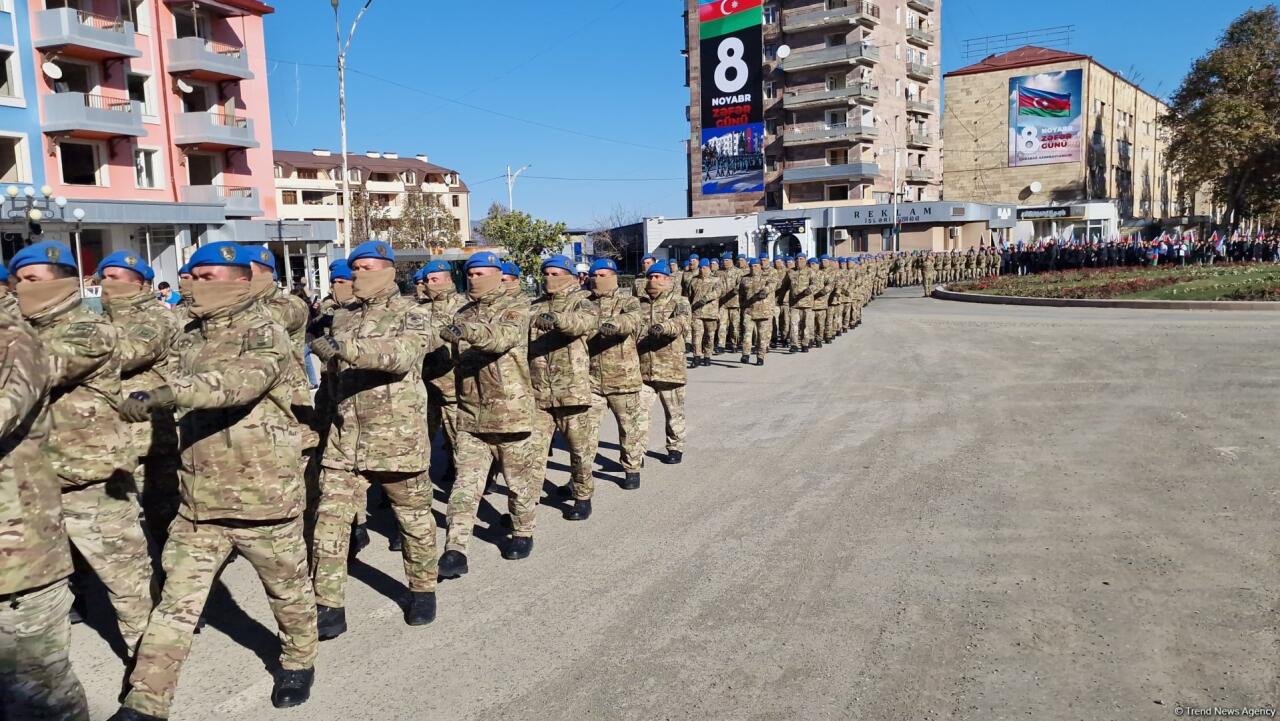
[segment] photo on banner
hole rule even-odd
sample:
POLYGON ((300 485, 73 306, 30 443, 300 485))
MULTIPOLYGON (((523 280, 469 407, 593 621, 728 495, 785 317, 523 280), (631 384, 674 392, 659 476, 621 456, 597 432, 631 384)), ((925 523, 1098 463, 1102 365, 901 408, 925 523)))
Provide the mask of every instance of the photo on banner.
POLYGON ((702 87, 701 122, 702 194, 707 195, 764 192, 764 145, 762 39, 763 18, 761 0, 701 0, 699 6, 699 28, 702 87))
POLYGON ((1009 82, 1009 167, 1019 167, 1078 162, 1083 161, 1084 137, 1083 116, 1083 70, 1076 69, 1064 71, 1012 77, 1009 82))

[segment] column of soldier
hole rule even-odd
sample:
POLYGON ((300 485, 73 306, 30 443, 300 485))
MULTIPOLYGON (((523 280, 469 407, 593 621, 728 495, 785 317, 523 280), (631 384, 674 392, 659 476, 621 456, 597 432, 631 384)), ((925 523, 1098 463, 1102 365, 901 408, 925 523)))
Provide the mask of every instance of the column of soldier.
POLYGON ((971 248, 966 251, 919 251, 890 253, 885 256, 892 288, 922 285, 926 297, 932 293, 935 283, 948 283, 1000 275, 1003 271, 1002 257, 995 247, 971 248))
POLYGON ((449 263, 434 260, 416 274, 416 299, 400 295, 391 246, 371 240, 331 266, 332 289, 309 347, 324 368, 314 399, 305 372, 304 346, 309 318, 304 301, 277 288, 274 256, 262 247, 223 242, 200 246, 180 272, 180 308, 171 312, 150 291, 154 272, 132 252, 113 253, 96 268, 105 311, 98 315, 82 303, 76 258, 62 242, 44 241, 22 249, 0 273, 1 390, 4 452, 0 465, 0 630, 8 657, 0 670, 0 709, 4 718, 85 721, 88 703, 68 657, 73 553, 106 589, 124 643, 127 666, 117 721, 166 719, 212 585, 233 555, 248 561, 264 587, 280 633, 281 652, 270 701, 283 709, 309 699, 319 642, 345 632, 344 592, 349 558, 367 544, 366 492, 376 486, 391 503, 409 591, 404 620, 415 627, 435 620, 437 579, 463 576, 477 510, 493 474, 501 473, 508 489, 509 531, 501 556, 514 560, 530 555, 550 442, 558 431, 570 454, 567 520, 590 518, 599 430, 606 408, 618 421, 624 489, 638 489, 654 401, 665 412, 666 464, 683 460, 686 369, 706 365, 716 348, 734 348, 760 365, 771 346, 807 353, 860 324, 862 307, 891 282, 889 258, 751 258, 693 259, 686 274, 651 256, 632 290, 621 290, 615 262, 599 259, 582 287, 567 256, 541 262, 542 293, 532 301, 520 287, 520 269, 487 251, 466 261, 467 291, 457 293, 449 263), (438 433, 451 452, 442 485, 450 485, 444 550, 438 559, 429 456, 438 433), (149 544, 161 549, 155 570, 149 544))

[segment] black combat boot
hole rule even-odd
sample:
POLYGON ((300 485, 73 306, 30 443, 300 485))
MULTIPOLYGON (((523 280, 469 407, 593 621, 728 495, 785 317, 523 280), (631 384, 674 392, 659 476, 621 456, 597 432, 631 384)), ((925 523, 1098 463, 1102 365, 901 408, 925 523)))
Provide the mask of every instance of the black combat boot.
POLYGON ((742 354, 740 358, 740 363, 745 364, 750 364, 750 356, 746 354, 742 354))
POLYGON ((762 356, 757 356, 756 359, 755 364, 758 368, 759 367, 764 365, 764 357, 762 356))
POLYGON ((710 358, 706 357, 701 359, 701 365, 704 367, 708 367, 712 365, 710 358))
POLYGON ((533 539, 530 537, 512 537, 512 538, 502 552, 503 558, 509 560, 518 560, 526 558, 530 555, 533 547, 533 539))
POLYGON ((345 609, 341 607, 335 608, 317 604, 317 627, 320 640, 328 640, 338 637, 347 631, 347 624, 345 618, 345 609))
POLYGON ((562 498, 571 498, 573 494, 573 484, 571 482, 557 487, 557 494, 562 498))
POLYGON ((583 521, 590 518, 592 510, 592 503, 591 499, 575 499, 573 507, 564 513, 564 519, 572 521, 583 521))
POLYGON ((353 524, 349 546, 349 559, 355 559, 362 550, 371 544, 370 538, 366 524, 353 524))
POLYGON ((300 705, 308 700, 315 676, 314 668, 301 670, 281 670, 276 673, 274 685, 271 696, 272 705, 276 708, 287 708, 300 705))
POLYGON ((667 456, 662 459, 662 463, 669 465, 676 465, 682 463, 683 455, 682 451, 673 450, 668 452, 667 456))
POLYGON ((403 540, 397 525, 388 540, 388 550, 395 552, 401 552, 403 549, 403 540))
POLYGON ((436 617, 436 594, 432 592, 411 592, 409 603, 405 611, 405 622, 411 626, 419 626, 426 625, 434 621, 436 617))
POLYGON ((125 707, 121 707, 118 711, 109 718, 108 721, 166 721, 160 717, 147 714, 125 707))
POLYGON ((799 349, 801 353, 806 353, 810 352, 810 345, 804 345, 799 349))
POLYGON ((637 490, 640 486, 640 474, 637 472, 626 472, 624 480, 620 487, 624 490, 637 490))
POLYGON ((468 573, 468 563, 466 555, 457 550, 447 550, 441 556, 438 563, 438 576, 445 578, 457 578, 468 573))
POLYGON ((801 352, 801 348, 799 346, 795 345, 791 345, 788 350, 792 353, 796 353, 801 352))

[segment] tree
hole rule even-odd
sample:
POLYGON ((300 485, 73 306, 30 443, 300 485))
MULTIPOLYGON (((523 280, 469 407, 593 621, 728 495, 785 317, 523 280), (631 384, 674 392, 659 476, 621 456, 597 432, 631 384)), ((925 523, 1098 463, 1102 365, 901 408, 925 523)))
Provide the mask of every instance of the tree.
POLYGON ((404 198, 400 217, 396 220, 393 232, 396 247, 416 246, 421 247, 435 246, 454 247, 461 247, 461 237, 455 225, 455 218, 441 202, 438 195, 418 192, 409 192, 404 198))
POLYGON ((511 259, 527 274, 536 274, 542 257, 550 250, 558 250, 563 243, 567 230, 565 223, 555 223, 533 218, 527 213, 517 211, 511 212, 495 204, 481 223, 479 233, 508 251, 511 259))
POLYGON ((386 230, 388 222, 388 211, 387 207, 373 201, 368 191, 361 187, 352 188, 350 213, 351 223, 351 238, 356 243, 376 237, 378 233, 386 230))
POLYGON ((1280 196, 1280 14, 1273 4, 1258 10, 1246 11, 1225 30, 1217 47, 1196 61, 1172 99, 1167 116, 1161 121, 1171 134, 1168 156, 1173 167, 1182 175, 1185 185, 1194 188, 1207 183, 1224 210, 1223 220, 1230 229, 1237 229, 1243 220, 1274 208, 1280 196))
POLYGON ((620 261, 629 249, 631 235, 618 232, 618 229, 641 222, 642 218, 638 212, 626 208, 619 203, 603 218, 597 217, 593 222, 593 228, 590 234, 594 255, 620 261))

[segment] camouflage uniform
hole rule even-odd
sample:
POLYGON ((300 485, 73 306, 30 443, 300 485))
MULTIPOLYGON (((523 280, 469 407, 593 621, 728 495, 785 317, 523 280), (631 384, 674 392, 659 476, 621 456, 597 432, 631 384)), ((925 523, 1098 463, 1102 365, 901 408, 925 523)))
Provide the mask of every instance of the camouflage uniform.
POLYGON ((935 261, 932 252, 924 255, 922 262, 923 290, 924 297, 929 297, 936 282, 935 261))
MULTIPOLYGON (((606 407, 613 412, 619 428, 620 461, 626 474, 640 472, 648 442, 649 420, 647 410, 642 406, 640 392, 643 385, 635 337, 640 334, 643 321, 639 299, 614 291, 602 292, 596 291, 592 295, 600 325, 611 323, 617 327, 616 333, 606 333, 603 328, 588 340, 592 385, 594 424, 599 425, 606 407)), ((596 450, 592 448, 589 457, 594 458, 596 450)))
POLYGON ((713 353, 713 346, 716 338, 719 315, 719 303, 722 285, 720 280, 713 276, 702 278, 700 274, 691 279, 689 298, 693 314, 692 351, 694 359, 709 358, 713 353))
POLYGON ((270 317, 288 333, 290 350, 293 361, 288 371, 287 379, 291 394, 290 404, 295 418, 306 426, 303 431, 303 449, 315 448, 318 444, 318 431, 313 416, 314 410, 311 398, 303 348, 310 311, 303 299, 282 290, 272 283, 259 298, 270 317))
POLYGON ((302 433, 291 414, 293 352, 288 335, 253 301, 203 319, 197 332, 184 334, 173 348, 179 359, 175 378, 170 383, 179 410, 181 505, 161 558, 167 582, 140 645, 124 707, 167 718, 182 666, 189 653, 193 635, 218 571, 233 550, 250 563, 261 581, 280 632, 282 669, 291 670, 313 669, 318 645, 315 603, 307 566, 307 548, 303 533, 304 494, 301 462, 302 433))
POLYGON ((721 294, 719 310, 719 323, 716 336, 716 346, 725 349, 731 349, 741 345, 742 323, 742 315, 739 294, 739 285, 745 273, 742 269, 730 265, 720 271, 719 276, 723 284, 721 294))
POLYGON ((470 301, 457 312, 451 322, 463 331, 463 339, 454 344, 457 409, 457 426, 454 455, 457 476, 448 502, 446 551, 457 550, 465 555, 490 467, 495 460, 501 463, 510 493, 508 502, 514 537, 532 537, 536 526, 536 508, 541 492, 538 469, 544 466, 547 448, 536 448, 531 436, 535 405, 527 361, 529 330, 528 300, 497 288, 475 301, 470 301))
POLYGON ((790 309, 788 299, 789 286, 787 269, 783 260, 777 260, 770 274, 774 284, 774 319, 772 331, 772 340, 775 345, 785 345, 789 329, 789 315, 790 309))
MULTIPOLYGON (((451 448, 455 440, 457 419, 457 401, 453 349, 450 344, 440 344, 428 352, 424 360, 422 375, 427 384, 428 399, 427 424, 429 439, 434 439, 442 429, 451 448)), ((467 302, 466 297, 457 293, 450 293, 438 300, 424 299, 422 306, 428 313, 430 323, 435 333, 450 323, 453 317, 467 302)))
MULTIPOLYGON (((148 291, 144 289, 132 297, 104 298, 103 307, 117 333, 117 353, 121 362, 121 397, 137 391, 145 391, 167 384, 172 372, 173 360, 169 351, 174 341, 183 330, 180 319, 148 291)), ((133 424, 129 425, 143 481, 142 500, 147 527, 161 548, 167 536, 167 530, 178 510, 178 441, 175 417, 171 410, 153 412, 151 424, 133 424)))
POLYGON ((138 458, 128 426, 118 415, 120 392, 120 359, 116 352, 117 331, 105 318, 90 311, 77 295, 29 318, 51 359, 54 370, 51 411, 53 425, 46 452, 62 484, 64 524, 73 546, 107 588, 127 649, 133 650, 147 625, 154 595, 152 568, 134 494, 132 474, 138 458))
POLYGON ((791 311, 790 344, 793 348, 806 348, 813 339, 814 322, 813 297, 815 290, 815 273, 807 266, 797 261, 797 267, 788 272, 788 281, 790 288, 791 311))
POLYGON ((554 433, 558 430, 569 447, 572 495, 575 500, 590 500, 594 492, 593 466, 598 443, 599 422, 591 408, 593 400, 587 338, 598 330, 597 310, 586 292, 574 286, 554 294, 546 293, 531 305, 530 314, 534 318, 546 313, 554 316, 554 328, 548 330, 531 325, 528 353, 530 376, 537 407, 534 421, 533 446, 541 451, 542 463, 535 476, 539 486, 545 474, 547 451, 554 433))
POLYGON ((62 523, 59 482, 42 450, 50 429, 47 395, 52 382, 42 346, 34 332, 15 315, 0 309, 0 379, 0 445, 5 451, 0 457, 0 660, 0 718, 36 721, 89 721, 87 699, 69 661, 70 625, 67 617, 73 600, 66 580, 72 570, 68 539, 62 523))
POLYGON ((436 587, 436 527, 431 508, 433 493, 429 474, 431 446, 426 427, 427 392, 421 376, 425 354, 440 343, 430 322, 430 314, 413 300, 402 298, 394 284, 383 292, 358 304, 333 336, 339 350, 333 361, 338 403, 322 464, 324 468, 314 537, 313 574, 317 605, 333 608, 344 607, 350 528, 365 500, 368 484, 379 484, 391 502, 401 536, 403 565, 410 592, 433 593, 436 587))
POLYGON ((741 302, 743 310, 744 324, 743 342, 741 352, 745 356, 751 354, 754 339, 754 354, 760 358, 767 354, 770 343, 772 322, 774 314, 774 282, 767 270, 761 268, 754 270, 745 277, 741 285, 741 302))
POLYGON ((655 397, 661 404, 665 417, 666 448, 669 453, 674 451, 683 452, 687 430, 684 411, 687 368, 680 342, 685 329, 692 320, 689 302, 672 289, 652 299, 647 293, 640 297, 643 330, 637 345, 642 380, 641 403, 647 412, 652 408, 655 397))

